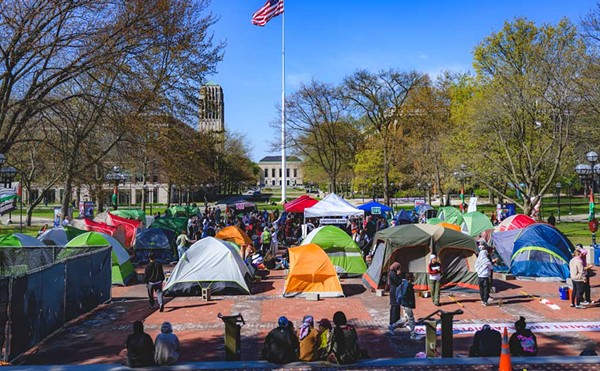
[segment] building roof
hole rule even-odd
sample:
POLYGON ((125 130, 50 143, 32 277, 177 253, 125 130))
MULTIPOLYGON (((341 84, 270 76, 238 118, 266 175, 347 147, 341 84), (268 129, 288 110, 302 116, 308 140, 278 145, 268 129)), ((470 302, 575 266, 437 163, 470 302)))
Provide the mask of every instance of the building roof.
POLYGON ((221 86, 215 82, 211 80, 212 81, 207 82, 204 86, 221 86))
MULTIPOLYGON (((266 156, 259 161, 259 163, 270 162, 275 162, 280 163, 282 158, 282 156, 266 156)), ((286 161, 289 162, 302 162, 302 160, 295 156, 286 156, 286 161)))

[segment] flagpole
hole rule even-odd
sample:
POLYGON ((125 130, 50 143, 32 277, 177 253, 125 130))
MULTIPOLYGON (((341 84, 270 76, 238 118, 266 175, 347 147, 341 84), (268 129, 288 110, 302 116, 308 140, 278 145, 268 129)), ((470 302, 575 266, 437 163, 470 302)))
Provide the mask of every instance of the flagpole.
POLYGON ((281 121, 282 128, 281 141, 282 141, 281 145, 282 159, 281 157, 282 177, 282 203, 285 203, 286 197, 287 174, 286 163, 286 131, 285 98, 285 25, 285 11, 282 15, 282 100, 281 121))

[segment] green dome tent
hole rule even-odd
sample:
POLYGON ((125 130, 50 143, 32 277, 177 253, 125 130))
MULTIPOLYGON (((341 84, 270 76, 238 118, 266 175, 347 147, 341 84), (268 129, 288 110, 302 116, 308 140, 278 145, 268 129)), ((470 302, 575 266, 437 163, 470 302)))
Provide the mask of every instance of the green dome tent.
POLYGON ((200 213, 198 207, 191 206, 187 206, 178 205, 174 206, 173 206, 168 209, 170 212, 172 217, 189 217, 196 216, 200 213))
POLYGON ((349 276, 357 275, 361 275, 366 272, 367 267, 362 257, 361 251, 357 244, 346 232, 339 228, 334 226, 323 226, 313 230, 302 242, 302 246, 312 243, 318 245, 325 251, 335 268, 337 273, 349 276))
POLYGON ((441 207, 438 212, 437 217, 443 221, 460 226, 463 221, 463 216, 459 209, 449 206, 445 207, 441 207))
POLYGON ((426 220, 426 224, 436 225, 444 221, 436 217, 433 218, 429 218, 426 220))
POLYGON ((465 233, 473 237, 475 237, 487 230, 493 230, 494 228, 489 218, 482 213, 474 211, 463 215, 463 222, 461 225, 461 230, 465 233))
POLYGON ((59 254, 57 258, 63 258, 75 254, 75 249, 67 249, 70 247, 83 247, 106 246, 112 246, 112 284, 117 285, 126 285, 134 274, 134 268, 130 260, 129 254, 117 240, 107 234, 95 232, 87 232, 72 239, 59 254))
POLYGON ((117 216, 128 219, 140 221, 145 225, 146 221, 146 217, 144 211, 140 209, 118 209, 116 210, 110 210, 110 213, 117 216))
POLYGON ((166 229, 170 230, 174 232, 178 235, 183 231, 181 230, 187 230, 187 218, 183 217, 162 217, 155 220, 150 226, 150 228, 159 228, 166 229))
POLYGON ((23 234, 17 233, 0 237, 0 247, 45 247, 46 245, 40 241, 33 237, 23 234))

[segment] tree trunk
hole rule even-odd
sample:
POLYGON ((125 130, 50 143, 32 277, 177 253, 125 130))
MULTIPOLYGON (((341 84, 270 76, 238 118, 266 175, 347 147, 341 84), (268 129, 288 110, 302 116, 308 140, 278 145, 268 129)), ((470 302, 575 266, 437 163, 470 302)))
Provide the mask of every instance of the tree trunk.
POLYGON ((494 193, 491 188, 488 188, 488 192, 489 202, 492 206, 493 205, 495 204, 495 200, 494 193))
POLYGON ((71 201, 72 189, 72 176, 68 173, 66 176, 64 193, 63 196, 61 211, 61 223, 69 213, 68 213, 70 201, 71 201))
POLYGON ((384 139, 383 153, 384 167, 383 177, 384 176, 383 182, 384 200, 384 204, 389 206, 389 191, 388 187, 389 179, 389 167, 388 148, 387 139, 384 139))

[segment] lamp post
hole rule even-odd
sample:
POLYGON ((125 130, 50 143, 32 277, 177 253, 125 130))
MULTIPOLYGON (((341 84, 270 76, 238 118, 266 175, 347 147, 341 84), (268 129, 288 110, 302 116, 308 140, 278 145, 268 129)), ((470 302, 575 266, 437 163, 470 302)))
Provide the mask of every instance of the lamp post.
POLYGON ((460 170, 456 172, 452 173, 454 177, 461 182, 461 190, 460 197, 461 201, 460 206, 461 212, 464 213, 465 211, 464 192, 465 194, 465 185, 468 180, 469 182, 471 178, 471 174, 467 172, 467 167, 464 163, 460 165, 460 170))
POLYGON ((579 175, 580 179, 584 184, 585 189, 589 191, 589 216, 588 218, 590 230, 592 233, 592 244, 594 247, 596 243, 595 234, 598 227, 598 224, 595 218, 594 194, 596 189, 596 175, 600 175, 600 164, 598 164, 598 154, 594 151, 590 151, 586 154, 586 158, 590 164, 578 164, 575 168, 575 172, 579 175))
POLYGON ((119 194, 118 191, 118 187, 121 181, 125 183, 129 176, 126 172, 123 172, 119 166, 115 165, 110 173, 106 174, 106 179, 113 182, 114 184, 113 194, 112 198, 114 210, 117 210, 118 206, 118 198, 119 194))
POLYGON ((557 209, 558 207, 557 213, 557 217, 559 223, 561 221, 560 216, 560 194, 562 186, 563 185, 559 182, 557 182, 556 185, 557 203, 557 209))

